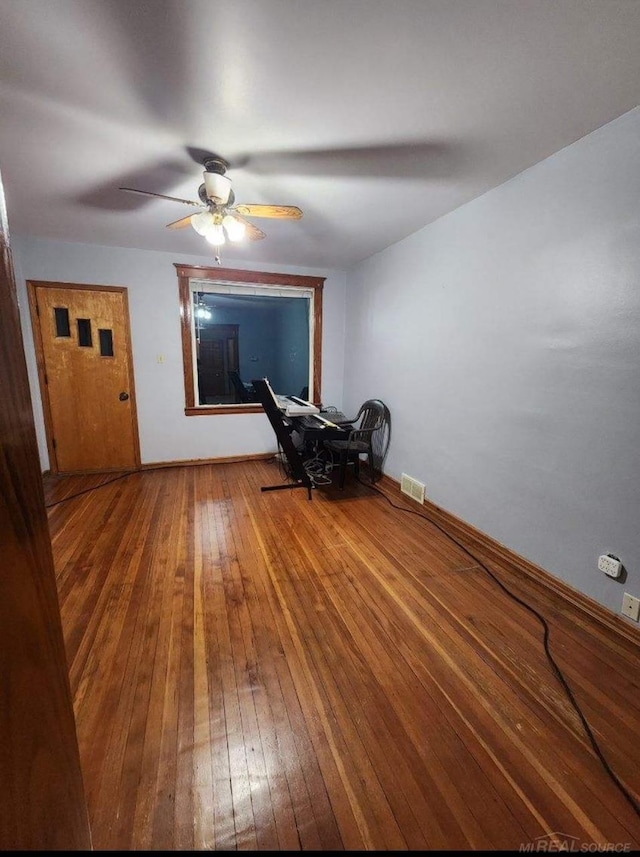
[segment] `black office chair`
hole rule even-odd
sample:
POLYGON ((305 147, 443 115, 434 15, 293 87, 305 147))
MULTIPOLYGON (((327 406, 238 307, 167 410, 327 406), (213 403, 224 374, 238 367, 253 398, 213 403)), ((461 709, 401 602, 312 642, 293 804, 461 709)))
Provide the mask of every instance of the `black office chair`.
POLYGON ((360 455, 367 455, 371 481, 375 482, 382 473, 382 468, 390 440, 390 411, 381 400, 373 399, 365 401, 353 419, 339 420, 351 426, 348 437, 344 440, 325 441, 325 447, 330 453, 338 455, 339 475, 339 488, 343 488, 348 464, 353 463, 355 476, 359 476, 360 455))
POLYGON ((243 382, 239 373, 233 369, 227 372, 235 392, 236 403, 247 403, 259 401, 252 386, 248 387, 243 382))

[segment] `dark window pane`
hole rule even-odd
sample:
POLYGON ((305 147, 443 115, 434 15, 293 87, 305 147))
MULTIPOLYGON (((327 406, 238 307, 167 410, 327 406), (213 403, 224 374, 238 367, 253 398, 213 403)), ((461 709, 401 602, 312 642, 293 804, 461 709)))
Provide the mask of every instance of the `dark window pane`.
POLYGON ((55 307, 54 309, 56 330, 56 336, 61 337, 70 337, 71 335, 70 329, 69 312, 67 308, 63 307, 55 307))
POLYGON ((299 396, 304 389, 308 398, 310 381, 311 299, 285 296, 226 294, 212 293, 193 293, 194 306, 199 404, 236 404, 257 402, 257 398, 250 382, 255 378, 268 377, 274 390, 279 394, 299 396))
POLYGON ((78 331, 78 344, 83 347, 92 347, 91 319, 77 319, 78 331))
POLYGON ((104 357, 114 357, 113 344, 113 337, 111 329, 99 329, 100 354, 104 357))

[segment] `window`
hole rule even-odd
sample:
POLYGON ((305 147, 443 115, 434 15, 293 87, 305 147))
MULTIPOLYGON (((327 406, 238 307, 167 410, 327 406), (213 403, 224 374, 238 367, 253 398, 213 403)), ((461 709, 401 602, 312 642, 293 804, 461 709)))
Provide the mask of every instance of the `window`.
POLYGON ((56 337, 63 337, 67 338, 71 336, 70 326, 69 311, 67 307, 54 307, 54 312, 56 331, 56 337))
POLYGON ((179 281, 186 408, 186 415, 256 412, 263 411, 251 386, 252 379, 267 377, 278 394, 301 396, 320 403, 322 314, 322 294, 324 278, 220 268, 176 266, 179 281))
POLYGON ((113 338, 113 331, 110 329, 99 329, 100 355, 104 357, 114 357, 113 338))
POLYGON ((78 336, 78 346, 93 348, 92 343, 91 320, 84 318, 77 318, 78 336))

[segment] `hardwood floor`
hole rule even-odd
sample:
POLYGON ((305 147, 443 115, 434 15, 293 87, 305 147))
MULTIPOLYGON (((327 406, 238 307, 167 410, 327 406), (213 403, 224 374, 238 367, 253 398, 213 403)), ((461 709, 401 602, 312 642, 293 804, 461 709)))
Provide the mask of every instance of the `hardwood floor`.
MULTIPOLYGON (((85 785, 96 850, 438 850, 515 849, 556 833, 556 844, 640 847, 640 818, 593 752, 580 721, 544 654, 542 626, 533 614, 512 601, 472 558, 426 521, 393 508, 384 498, 352 480, 345 489, 317 489, 311 502, 303 490, 260 493, 260 486, 282 481, 276 462, 255 461, 139 472, 50 508, 50 525, 85 785)), ((512 591, 544 614, 550 626, 550 647, 613 770, 637 801, 640 788, 638 647, 593 624, 522 577, 502 578, 512 591)), ((113 475, 46 480, 48 504, 108 479, 113 475)), ((394 504, 420 508, 392 493, 394 504)))

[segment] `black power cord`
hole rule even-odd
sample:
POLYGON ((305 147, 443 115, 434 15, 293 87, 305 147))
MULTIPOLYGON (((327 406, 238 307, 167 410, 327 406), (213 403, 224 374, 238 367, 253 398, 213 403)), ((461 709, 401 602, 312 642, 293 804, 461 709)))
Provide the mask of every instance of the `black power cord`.
POLYGON ((93 491, 122 479, 135 475, 158 469, 170 469, 168 468, 161 468, 145 468, 145 470, 135 470, 120 474, 115 477, 63 498, 59 500, 45 505, 45 508, 48 509, 93 491))
MULTIPOLYGON (((142 475, 146 473, 155 471, 182 468, 189 466, 204 466, 205 463, 194 465, 177 464, 169 465, 160 465, 152 467, 144 467, 144 469, 131 470, 120 474, 112 478, 71 495, 64 497, 57 501, 45 505, 45 509, 48 509, 108 485, 125 478, 135 475, 142 475)), ((276 454, 264 460, 266 461, 277 460, 280 455, 276 454)))
POLYGON ((605 771, 632 807, 638 816, 640 816, 640 805, 615 773, 604 755, 582 710, 567 680, 555 660, 549 648, 550 629, 544 616, 533 607, 509 590, 499 578, 476 556, 461 542, 452 535, 443 527, 427 515, 412 509, 397 505, 381 490, 371 483, 358 479, 361 484, 379 494, 395 509, 415 515, 431 524, 461 549, 515 602, 522 606, 537 618, 542 625, 544 633, 543 640, 544 650, 547 658, 557 679, 565 691, 566 695, 579 718, 595 754, 601 763, 605 771))

